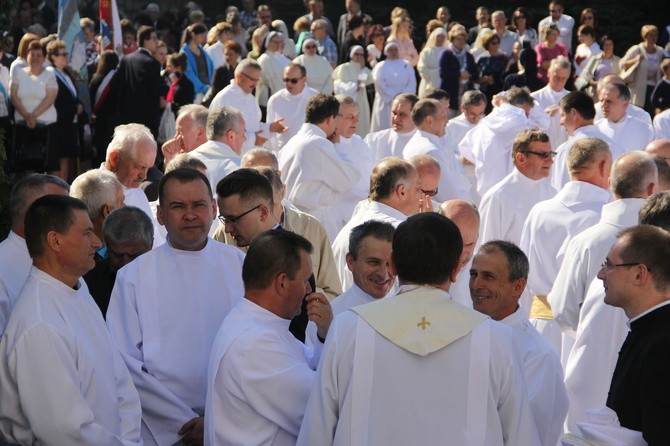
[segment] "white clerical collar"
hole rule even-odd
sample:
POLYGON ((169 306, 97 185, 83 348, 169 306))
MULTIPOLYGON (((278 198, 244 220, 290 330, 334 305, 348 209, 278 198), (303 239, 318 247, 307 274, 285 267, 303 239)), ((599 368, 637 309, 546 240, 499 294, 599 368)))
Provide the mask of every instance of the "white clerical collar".
POLYGON ((434 145, 438 147, 440 147, 441 143, 440 137, 434 134, 424 130, 419 129, 419 134, 427 139, 434 145))
POLYGON ((244 312, 250 314, 255 318, 280 330, 284 330, 288 331, 291 320, 289 319, 285 319, 249 300, 245 297, 240 300, 238 304, 244 312))
POLYGON ((71 287, 59 279, 40 269, 37 266, 33 265, 30 271, 30 276, 32 276, 36 279, 41 281, 46 282, 58 288, 60 291, 68 293, 70 295, 75 295, 82 288, 81 283, 81 278, 78 278, 76 283, 74 287, 71 287))
POLYGON ((502 323, 508 326, 513 326, 527 318, 523 310, 518 306, 517 307, 516 311, 498 322, 502 323))
POLYGON ((635 321, 652 312, 655 310, 670 304, 670 300, 668 300, 660 303, 650 308, 638 315, 630 319, 627 323, 629 329, 631 328, 631 324, 635 322, 635 321))
POLYGON ((372 200, 369 205, 368 208, 369 211, 372 210, 396 219, 403 221, 407 219, 407 215, 406 215, 397 209, 390 206, 381 202, 372 200))

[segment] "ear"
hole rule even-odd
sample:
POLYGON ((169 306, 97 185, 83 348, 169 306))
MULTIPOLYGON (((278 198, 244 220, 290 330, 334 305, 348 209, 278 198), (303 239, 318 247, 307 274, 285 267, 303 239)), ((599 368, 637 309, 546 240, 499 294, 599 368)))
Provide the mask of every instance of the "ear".
POLYGON ((119 156, 118 152, 111 152, 109 155, 109 164, 111 168, 112 172, 115 172, 118 164, 118 156, 119 156))
POLYGON ((520 297, 524 290, 526 286, 527 282, 527 280, 523 278, 520 278, 515 281, 514 282, 514 295, 520 297))
POLYGON ((110 206, 106 204, 102 206, 101 213, 102 214, 103 220, 110 214, 112 210, 110 206))
POLYGON ((647 187, 646 189, 646 193, 648 197, 649 196, 652 195, 658 191, 658 184, 653 182, 650 182, 647 187))
POLYGON ((164 226, 164 222, 162 214, 162 209, 161 205, 157 205, 156 216, 158 223, 164 226))
POLYGON ((460 259, 459 261, 455 268, 452 272, 449 278, 449 279, 451 283, 455 283, 458 275, 461 269, 461 264, 460 259))
POLYGON ((260 217, 261 221, 265 221, 269 218, 270 212, 268 205, 262 204, 259 209, 260 213, 260 217))
POLYGON ((216 200, 212 199, 211 198, 211 202, 213 217, 213 222, 216 218, 217 219, 218 208, 216 200))
POLYGON ((397 270, 395 264, 393 252, 392 251, 389 255, 389 264, 388 268, 389 272, 392 276, 397 277, 397 270))
POLYGON ((352 254, 351 253, 347 253, 346 256, 346 263, 349 270, 353 273, 354 269, 354 265, 355 259, 354 259, 352 254))
POLYGON ((515 163, 520 164, 518 165, 523 165, 525 161, 525 156, 523 153, 519 152, 518 152, 514 155, 514 159, 515 163))
POLYGON ((46 239, 46 243, 50 249, 56 252, 60 252, 61 248, 60 242, 59 235, 56 231, 49 231, 47 234, 46 239))

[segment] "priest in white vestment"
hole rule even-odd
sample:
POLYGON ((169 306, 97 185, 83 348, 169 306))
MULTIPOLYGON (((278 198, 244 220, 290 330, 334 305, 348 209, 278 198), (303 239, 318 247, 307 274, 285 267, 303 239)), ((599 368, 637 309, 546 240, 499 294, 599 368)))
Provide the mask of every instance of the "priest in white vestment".
POLYGON ((347 266, 353 276, 353 286, 331 302, 334 316, 344 312, 350 308, 365 304, 392 295, 396 278, 390 268, 391 245, 395 228, 389 223, 371 220, 353 228, 349 238, 349 248, 346 256, 347 266))
POLYGON ((599 88, 599 98, 602 105, 602 111, 603 117, 596 124, 600 131, 610 138, 616 141, 622 146, 625 151, 638 150, 643 150, 649 142, 655 139, 653 126, 636 118, 627 115, 626 110, 630 100, 630 90, 625 84, 611 83, 599 88))
POLYGON ((10 206, 9 211, 11 227, 6 239, 0 243, 0 303, 0 335, 3 333, 13 306, 29 274, 32 264, 25 240, 25 213, 34 200, 48 194, 69 195, 69 185, 63 180, 56 176, 41 174, 30 174, 21 179, 14 185, 10 194, 10 206))
POLYGON ((530 321, 548 339, 565 364, 573 339, 564 337, 558 325, 554 320, 547 297, 555 281, 569 241, 580 232, 597 223, 600 219, 602 207, 610 200, 609 179, 612 162, 611 153, 606 143, 596 138, 585 138, 576 142, 570 149, 567 160, 571 181, 567 183, 555 197, 537 204, 532 208, 527 218, 523 229, 520 246, 529 258, 531 269, 528 280, 528 289, 532 296, 530 311, 530 321))
POLYGON ((141 415, 140 399, 115 343, 106 328, 104 321, 81 276, 95 266, 94 253, 102 244, 95 234, 85 205, 77 199, 59 195, 46 195, 36 200, 26 212, 26 241, 34 265, 14 307, 0 344, 0 392, 2 399, 0 406, 0 437, 12 444, 97 445, 141 445, 140 433, 141 415))
MULTIPOLYGON (((267 107, 268 101, 271 96, 284 88, 283 76, 285 67, 291 62, 281 51, 281 46, 284 39, 282 32, 270 31, 265 38, 265 52, 256 60, 261 67, 261 77, 255 92, 256 99, 260 107, 267 107)), ((272 122, 269 118, 267 121, 272 122)))
POLYGON ((338 155, 333 143, 328 138, 333 137, 334 142, 339 142, 336 130, 339 119, 339 102, 332 96, 318 94, 308 101, 306 113, 306 121, 298 132, 278 154, 282 180, 287 185, 287 197, 298 209, 314 216, 323 224, 332 241, 345 223, 342 218, 341 201, 344 196, 359 180, 360 174, 352 163, 345 161, 338 155))
POLYGON ((188 443, 202 437, 207 387, 205 371, 215 336, 224 318, 241 298, 243 291, 241 276, 244 254, 235 248, 218 242, 207 236, 216 211, 216 205, 206 177, 195 169, 177 169, 166 174, 161 181, 161 194, 159 198, 158 219, 167 229, 167 243, 137 258, 118 272, 107 313, 107 324, 129 370, 142 401, 142 437, 144 444, 171 445, 181 441, 188 443))
POLYGON ((449 287, 457 272, 462 246, 457 227, 445 217, 429 212, 413 216, 398 226, 393 240, 392 267, 397 272, 401 287, 398 295, 353 308, 339 315, 331 326, 297 442, 299 446, 322 444, 343 445, 442 444, 446 441, 459 445, 540 445, 524 385, 520 362, 514 348, 511 330, 481 314, 451 301, 449 287))
POLYGON ((406 61, 399 58, 399 45, 395 42, 388 42, 383 50, 387 58, 376 64, 372 71, 372 75, 375 87, 375 97, 373 105, 370 132, 375 132, 381 130, 388 129, 390 124, 392 100, 399 94, 404 93, 416 94, 416 79, 413 67, 406 61))
POLYGON ((557 153, 552 167, 551 180, 552 185, 558 192, 570 179, 567 168, 566 159, 570 149, 577 140, 588 137, 599 138, 607 143, 614 159, 626 152, 620 144, 603 133, 594 123, 594 107, 593 99, 587 94, 583 92, 571 92, 562 98, 559 103, 561 122, 570 137, 556 149, 557 153))
POLYGON ((655 137, 659 139, 670 139, 670 110, 666 110, 662 112, 654 117, 653 124, 655 131, 655 137))
POLYGON ((265 145, 275 151, 279 151, 299 130, 302 125, 305 121, 305 111, 307 102, 310 98, 318 93, 318 91, 308 86, 305 67, 296 63, 290 63, 284 68, 283 75, 284 88, 275 92, 270 98, 267 104, 267 120, 271 122, 276 120, 283 119, 282 123, 286 127, 286 131, 282 133, 275 133, 265 145))
POLYGON ((416 95, 409 93, 403 93, 394 98, 391 105, 391 113, 390 128, 369 133, 364 139, 374 152, 376 161, 379 161, 384 158, 390 156, 402 157, 404 148, 407 143, 415 133, 416 129, 411 117, 411 110, 418 100, 416 95))
POLYGON ((560 361, 555 351, 530 323, 525 313, 518 303, 526 285, 529 269, 528 258, 516 245, 508 241, 497 240, 484 243, 475 256, 469 271, 471 296, 474 309, 512 328, 514 342, 522 367, 529 401, 542 446, 556 446, 562 434, 563 428, 563 421, 568 410, 569 403, 563 379, 563 373, 560 361))
POLYGON ((234 79, 213 98, 209 108, 212 111, 225 105, 234 107, 242 113, 245 123, 245 138, 242 151, 246 152, 256 145, 262 145, 275 133, 282 133, 286 129, 279 119, 268 123, 261 122, 262 114, 256 98, 251 94, 261 79, 262 68, 255 60, 245 59, 236 66, 235 70, 234 79))
POLYGON ((353 277, 347 266, 346 255, 349 251, 349 238, 351 230, 356 226, 370 220, 376 220, 386 222, 396 226, 409 216, 418 212, 422 193, 420 180, 416 169, 409 163, 399 158, 390 157, 382 160, 373 169, 370 181, 370 191, 369 198, 364 203, 364 210, 357 212, 338 234, 332 245, 336 265, 338 269, 343 290, 349 289, 353 283, 353 277))
POLYGON ((245 119, 240 111, 232 107, 224 106, 217 108, 213 108, 209 114, 207 125, 207 141, 189 153, 204 163, 207 169, 206 174, 212 191, 215 191, 217 183, 229 173, 239 168, 240 162, 240 156, 245 140, 245 119))
POLYGON ((571 65, 569 60, 563 56, 559 56, 552 60, 548 72, 548 82, 545 87, 530 94, 538 104, 531 110, 530 119, 534 121, 540 129, 546 132, 549 136, 551 147, 555 151, 557 147, 566 141, 568 136, 560 121, 561 116, 559 106, 559 101, 570 92, 565 89, 565 85, 570 76, 571 69, 571 65))
MULTIPOLYGON (((239 444, 283 446, 294 445, 296 440, 314 378, 318 355, 295 338, 288 330, 291 319, 300 313, 303 298, 307 299, 310 313, 320 316, 319 312, 328 305, 318 293, 310 294, 312 271, 310 257, 311 243, 290 231, 267 231, 254 239, 247 253, 243 268, 244 296, 222 323, 211 352, 208 368, 207 401, 205 415, 205 445, 239 444)), ((323 330, 319 330, 319 336, 326 338, 330 320, 323 330)))
POLYGON ((469 90, 464 93, 460 102, 460 109, 461 113, 448 121, 446 131, 446 137, 449 147, 458 152, 458 146, 468 132, 480 123, 485 114, 485 110, 487 101, 485 95, 477 90, 469 90))
POLYGON ((441 173, 436 198, 439 202, 451 199, 465 199, 470 197, 472 186, 470 182, 465 176, 463 169, 453 150, 445 144, 444 136, 448 117, 448 101, 445 105, 435 99, 421 99, 414 107, 412 111, 412 118, 418 131, 408 142, 403 151, 403 158, 407 160, 419 155, 428 155, 437 160, 441 168, 441 173))
MULTIPOLYGON (((626 113, 628 116, 636 118, 648 124, 652 124, 653 122, 650 114, 641 107, 636 105, 630 102, 626 108, 626 113)), ((603 118, 602 107, 603 104, 600 102, 596 102, 594 106, 596 114, 595 115, 595 120, 597 121, 603 118)))
POLYGON ((180 107, 175 123, 176 131, 174 137, 163 143, 161 147, 161 151, 163 155, 163 165, 165 169, 172 159, 177 155, 181 153, 187 153, 192 151, 207 141, 206 130, 208 114, 208 109, 202 105, 194 104, 189 104, 180 107))
POLYGON ((548 181, 554 155, 552 151, 548 135, 540 130, 525 130, 517 135, 512 146, 513 170, 509 175, 486 192, 482 198, 479 210, 482 222, 480 230, 480 239, 482 243, 494 240, 507 240, 519 245, 524 223, 532 207, 539 202, 552 198, 556 192, 548 181))
POLYGON ((514 87, 506 92, 506 102, 495 108, 493 112, 484 118, 477 127, 470 130, 459 144, 459 151, 464 158, 475 165, 475 173, 477 181, 476 191, 481 198, 489 189, 504 178, 512 171, 511 154, 512 144, 517 133, 535 126, 527 117, 534 104, 534 100, 527 89, 521 89, 514 87))

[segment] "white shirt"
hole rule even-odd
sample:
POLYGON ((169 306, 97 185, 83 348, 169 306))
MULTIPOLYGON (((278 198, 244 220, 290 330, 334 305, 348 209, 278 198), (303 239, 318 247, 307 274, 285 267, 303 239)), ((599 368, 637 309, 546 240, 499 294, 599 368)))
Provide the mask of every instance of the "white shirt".
POLYGON ((622 146, 625 151, 638 150, 644 150, 648 143, 654 140, 654 130, 652 126, 636 118, 626 115, 620 121, 615 123, 603 118, 595 123, 595 124, 603 134, 616 141, 622 146))
POLYGON ((547 200, 553 197, 556 192, 547 179, 533 180, 525 176, 515 167, 509 175, 486 192, 482 198, 479 208, 481 219, 479 240, 481 244, 494 240, 507 240, 519 245, 525 220, 533 206, 541 201, 547 200))
POLYGON ((551 346, 530 323, 520 306, 516 311, 499 322, 511 327, 515 347, 522 366, 527 393, 536 426, 543 446, 556 446, 562 434, 563 422, 568 410, 569 402, 564 382, 563 373, 560 360, 551 346))
POLYGON ((585 44, 581 43, 576 47, 573 64, 575 68, 575 76, 579 76, 588 64, 591 58, 603 52, 598 44, 595 40, 590 46, 586 46, 585 44), (578 60, 580 61, 578 64, 578 60))
POLYGON ((274 133, 266 145, 276 151, 280 150, 299 130, 302 125, 305 121, 305 115, 306 105, 309 99, 318 93, 318 91, 306 85, 300 93, 295 95, 290 94, 286 89, 282 89, 274 93, 270 98, 267 104, 267 122, 273 122, 283 117, 282 124, 289 128, 283 133, 274 133))
POLYGON ((470 281, 470 270, 472 267, 473 258, 472 257, 464 267, 463 266, 457 275, 456 281, 451 284, 449 289, 449 293, 453 301, 458 303, 472 310, 473 306, 470 291, 469 283, 470 281))
POLYGON ((564 128, 560 123, 560 110, 556 110, 552 117, 545 110, 549 107, 558 106, 559 101, 570 92, 564 89, 558 92, 552 90, 548 84, 543 88, 530 94, 537 103, 531 110, 530 117, 537 125, 541 129, 549 135, 552 150, 556 150, 556 148, 567 140, 568 136, 564 128))
POLYGON ((231 83, 218 93, 212 100, 209 109, 214 110, 225 105, 233 107, 241 112, 244 119, 246 130, 245 134, 246 140, 241 151, 246 152, 255 146, 256 132, 262 130, 261 137, 270 138, 269 126, 265 123, 261 122, 262 116, 260 108, 254 96, 250 93, 245 93, 232 79, 231 83))
POLYGON ((658 139, 670 139, 670 109, 662 112, 656 115, 653 121, 656 137, 658 139))
POLYGON ((568 243, 562 264, 548 298, 555 319, 564 331, 576 331, 579 318, 580 308, 584 300, 588 286, 595 278, 610 249, 616 240, 616 234, 626 228, 637 225, 639 212, 644 200, 639 198, 617 199, 603 206, 600 221, 577 235, 568 243))
POLYGON ((467 119, 463 113, 449 120, 447 124, 447 130, 446 137, 449 146, 460 154, 458 147, 468 131, 475 127, 478 124, 471 124, 467 119))
MULTIPOLYGON (((354 283, 349 289, 330 302, 334 317, 340 314, 351 308, 368 303, 376 301, 376 298, 366 293, 354 283)), ((388 296, 392 295, 394 291, 391 291, 388 296)))
POLYGON ((372 77, 374 82, 376 94, 373 105, 370 131, 375 132, 381 130, 390 128, 391 124, 391 105, 394 97, 402 93, 410 93, 414 94, 416 91, 416 79, 413 67, 406 61, 401 59, 393 60, 387 59, 376 64, 372 71, 372 77))
POLYGON ((557 154, 554 159, 554 162, 551 168, 552 173, 550 177, 552 186, 558 191, 567 183, 570 181, 569 173, 566 164, 569 151, 576 141, 588 137, 593 137, 601 139, 607 143, 611 151, 613 160, 626 152, 622 146, 616 141, 604 134, 596 125, 590 124, 576 129, 566 142, 560 145, 556 150, 557 154))
POLYGON ((284 319, 248 300, 243 298, 224 320, 213 344, 208 369, 208 381, 207 404, 205 414, 205 445, 244 444, 281 446, 295 445, 296 440, 314 377, 314 369, 309 366, 307 349, 288 330, 290 319, 284 319))
POLYGON ((332 143, 326 137, 326 133, 314 124, 304 123, 298 133, 283 147, 279 154, 279 167, 282 173, 282 179, 287 187, 287 198, 300 210, 314 216, 323 224, 330 239, 332 241, 344 224, 341 217, 342 211, 340 207, 343 196, 358 182, 360 174, 351 163, 341 159, 332 143))
POLYGON ((349 289, 353 284, 353 276, 348 268, 346 264, 346 255, 349 250, 349 237, 352 229, 357 226, 367 221, 373 220, 385 222, 389 223, 396 227, 403 221, 407 219, 406 215, 394 208, 378 201, 370 201, 366 209, 353 215, 350 221, 343 227, 334 240, 332 246, 336 266, 340 275, 343 290, 349 289))
POLYGON ((404 133, 395 132, 391 127, 380 131, 370 133, 364 138, 365 142, 369 145, 375 154, 375 157, 377 161, 390 156, 402 157, 404 148, 407 143, 417 131, 417 129, 412 129, 411 131, 404 133))
POLYGON ((0 335, 4 332, 6 324, 9 319, 11 311, 28 276, 32 265, 32 261, 28 252, 25 240, 12 231, 10 231, 6 239, 0 243, 0 279, 0 335))
POLYGON ((451 148, 445 144, 438 136, 423 130, 418 130, 406 145, 403 151, 403 158, 409 161, 413 157, 419 155, 428 155, 437 160, 441 168, 440 180, 438 186, 438 193, 435 198, 440 202, 452 199, 466 199, 470 197, 471 191, 471 184, 464 174, 462 166, 451 148))
POLYGON ((535 126, 527 117, 522 108, 504 103, 490 114, 481 120, 479 125, 468 132, 459 145, 460 154, 475 165, 475 172, 477 179, 477 192, 481 197, 493 186, 500 181, 512 171, 511 155, 512 143, 519 132, 535 126))
POLYGON ((212 190, 215 195, 218 182, 230 173, 238 169, 240 165, 241 160, 240 156, 236 153, 226 144, 219 141, 209 140, 204 143, 189 153, 191 155, 203 162, 207 168, 206 175, 210 183, 212 190))
POLYGON ((240 299, 244 291, 241 275, 244 254, 237 248, 208 239, 206 247, 199 251, 186 251, 175 249, 167 243, 139 257, 119 270, 107 313, 108 329, 116 341, 140 395, 142 403, 142 437, 146 444, 174 444, 180 440, 178 432, 182 425, 193 418, 204 414, 207 385, 205 372, 213 342, 223 319, 240 299))
POLYGON ((376 163, 375 156, 371 149, 359 135, 353 134, 350 138, 340 137, 340 141, 334 145, 337 152, 342 160, 351 164, 357 170, 360 175, 359 179, 355 185, 348 191, 343 194, 341 205, 342 215, 343 222, 348 222, 352 216, 355 206, 362 200, 367 198, 369 194, 371 173, 376 163))
POLYGON ((76 290, 37 268, 32 268, 30 274, 15 306, 0 345, 0 391, 2 398, 0 409, 0 431, 9 441, 24 444, 89 445, 141 445, 140 434, 141 407, 139 398, 127 369, 106 327, 99 309, 90 295, 84 281, 80 279, 76 290))
POLYGON ((516 32, 511 31, 505 28, 502 35, 499 35, 500 41, 500 50, 504 52, 509 58, 512 53, 514 43, 518 40, 519 36, 516 32))
POLYGON ((543 30, 551 24, 555 24, 559 29, 560 34, 557 42, 564 44, 569 54, 572 50, 572 35, 575 22, 574 18, 565 14, 561 14, 561 16, 557 22, 554 22, 551 16, 546 17, 539 22, 538 29, 539 34, 543 36, 543 30))
MULTIPOLYGON (((626 115, 637 118, 648 124, 652 124, 652 120, 650 114, 641 107, 634 104, 630 102, 626 109, 626 115)), ((596 102, 594 105, 596 112, 594 120, 597 121, 602 119, 602 106, 601 102, 596 102)))
POLYGON ((209 45, 204 48, 207 53, 212 61, 214 70, 219 67, 225 65, 225 60, 223 44, 219 41, 216 41, 213 45, 209 45))
MULTIPOLYGON (((268 102, 269 97, 279 91, 284 89, 283 74, 285 68, 291 61, 281 53, 267 51, 259 57, 257 61, 261 68, 261 78, 256 88, 256 98, 260 106, 266 106, 268 102)), ((268 122, 274 122, 270 120, 265 120, 268 122)))
MULTIPOLYGON (((504 445, 536 445, 538 439, 526 395, 519 363, 511 338, 511 330, 503 325, 486 319, 457 339, 423 356, 416 355, 381 334, 354 311, 346 311, 335 318, 331 326, 298 439, 298 446, 325 444, 339 445, 443 444, 447 438, 450 444, 499 446, 504 445), (365 353, 359 354, 359 341, 366 344, 365 353)), ((386 303, 395 304, 405 302, 414 310, 401 315, 401 319, 393 315, 391 323, 398 324, 403 332, 417 328, 414 314, 423 303, 417 299, 415 290, 364 305, 358 309, 386 303)), ((440 314, 453 315, 470 314, 474 312, 451 302, 448 293, 434 289, 429 292, 440 302, 440 314)), ((436 313, 429 316, 435 325, 443 323, 436 313)))

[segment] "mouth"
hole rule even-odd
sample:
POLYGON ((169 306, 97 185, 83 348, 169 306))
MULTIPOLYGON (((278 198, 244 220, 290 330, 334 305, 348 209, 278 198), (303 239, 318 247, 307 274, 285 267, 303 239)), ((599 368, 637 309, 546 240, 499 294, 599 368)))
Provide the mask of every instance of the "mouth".
POLYGON ((474 302, 475 301, 482 302, 488 299, 490 299, 490 296, 487 296, 475 294, 471 294, 471 296, 474 302))

